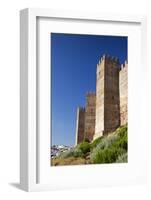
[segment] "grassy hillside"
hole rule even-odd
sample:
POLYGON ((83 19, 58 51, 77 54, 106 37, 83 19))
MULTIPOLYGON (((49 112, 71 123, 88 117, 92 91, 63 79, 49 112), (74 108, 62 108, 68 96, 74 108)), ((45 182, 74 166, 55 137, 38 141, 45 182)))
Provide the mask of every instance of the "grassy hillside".
POLYGON ((72 150, 61 153, 59 157, 55 158, 52 159, 52 165, 54 166, 63 165, 92 164, 114 163, 123 163, 127 162, 128 158, 127 152, 128 150, 128 144, 127 125, 120 127, 115 131, 107 136, 103 136, 99 138, 98 138, 91 143, 90 144, 87 140, 82 142, 83 143, 79 144, 74 148, 72 150))

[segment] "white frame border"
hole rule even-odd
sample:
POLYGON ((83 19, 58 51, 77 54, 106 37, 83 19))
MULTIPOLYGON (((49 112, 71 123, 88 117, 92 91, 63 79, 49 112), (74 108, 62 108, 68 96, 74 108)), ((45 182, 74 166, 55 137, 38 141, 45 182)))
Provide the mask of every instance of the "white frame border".
POLYGON ((142 66, 146 66, 147 54, 146 55, 147 43, 147 20, 145 16, 141 16, 127 15, 129 16, 107 14, 93 13, 82 12, 64 11, 57 11, 46 9, 35 9, 31 8, 29 9, 25 9, 20 11, 20 184, 21 188, 27 191, 31 191, 48 190, 53 189, 52 185, 46 184, 38 184, 36 179, 37 175, 37 161, 36 157, 38 149, 37 148, 37 127, 36 123, 37 119, 37 89, 37 85, 36 54, 36 17, 46 17, 68 19, 82 19, 84 20, 114 22, 140 23, 141 24, 143 49, 142 54, 142 66))

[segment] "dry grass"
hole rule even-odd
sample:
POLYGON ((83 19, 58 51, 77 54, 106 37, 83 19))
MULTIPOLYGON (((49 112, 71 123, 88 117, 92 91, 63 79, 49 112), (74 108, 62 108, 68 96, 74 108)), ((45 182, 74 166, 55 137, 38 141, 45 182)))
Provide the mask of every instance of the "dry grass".
POLYGON ((78 165, 87 164, 87 160, 83 158, 79 157, 77 158, 73 157, 70 157, 66 158, 62 158, 64 159, 60 158, 56 158, 52 159, 52 166, 56 166, 71 165, 78 165))

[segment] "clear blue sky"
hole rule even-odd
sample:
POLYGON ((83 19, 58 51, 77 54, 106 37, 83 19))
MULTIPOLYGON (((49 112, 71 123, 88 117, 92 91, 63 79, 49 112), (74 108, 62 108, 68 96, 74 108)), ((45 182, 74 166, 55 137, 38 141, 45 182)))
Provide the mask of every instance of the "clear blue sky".
POLYGON ((96 66, 100 58, 103 54, 107 54, 118 57, 122 64, 127 58, 127 37, 111 36, 84 35, 71 34, 51 33, 50 37, 51 41, 51 61, 52 83, 52 134, 51 132, 52 140, 52 144, 74 145, 75 141, 76 121, 76 113, 77 107, 81 106, 85 106, 85 94, 89 91, 96 91, 96 66))

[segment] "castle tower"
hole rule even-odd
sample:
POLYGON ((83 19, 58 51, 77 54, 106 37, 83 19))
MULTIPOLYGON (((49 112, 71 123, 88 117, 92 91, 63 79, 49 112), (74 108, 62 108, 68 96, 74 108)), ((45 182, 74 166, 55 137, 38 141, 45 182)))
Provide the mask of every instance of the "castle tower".
POLYGON ((85 138, 86 138, 90 141, 94 140, 93 139, 93 138, 95 131, 95 119, 96 103, 96 93, 94 92, 89 92, 88 94, 87 92, 86 99, 85 115, 85 138))
POLYGON ((123 125, 127 123, 128 119, 127 115, 127 111, 128 95, 128 65, 127 61, 124 62, 126 63, 121 65, 121 69, 119 73, 119 77, 120 93, 120 119, 121 125, 123 125))
POLYGON ((108 57, 104 55, 99 62, 97 66, 96 75, 96 117, 95 134, 93 138, 94 139, 95 139, 103 135, 115 130, 116 128, 120 126, 120 115, 119 94, 119 60, 115 58, 108 57))
POLYGON ((79 144, 86 138, 92 141, 97 138, 114 131, 118 127, 127 123, 128 121, 127 113, 128 93, 128 62, 120 66, 118 58, 114 58, 103 56, 99 62, 97 66, 96 75, 96 92, 89 92, 86 97, 86 108, 78 108, 77 113, 76 139, 75 145, 79 144))
POLYGON ((80 143, 84 140, 84 136, 85 124, 85 108, 80 107, 77 109, 77 113, 76 128, 76 138, 75 145, 79 144, 80 143))

